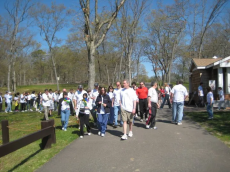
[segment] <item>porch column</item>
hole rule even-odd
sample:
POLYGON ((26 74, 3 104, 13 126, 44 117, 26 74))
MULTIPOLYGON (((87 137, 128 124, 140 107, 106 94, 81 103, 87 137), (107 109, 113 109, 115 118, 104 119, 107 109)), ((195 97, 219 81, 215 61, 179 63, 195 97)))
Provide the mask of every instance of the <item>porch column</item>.
POLYGON ((225 82, 226 86, 226 90, 224 90, 226 94, 230 94, 230 67, 225 68, 227 69, 226 72, 226 84, 225 82))
MULTIPOLYGON (((223 68, 220 68, 219 66, 218 71, 218 87, 222 87, 223 89, 223 68)), ((217 87, 216 90, 218 89, 217 87)))

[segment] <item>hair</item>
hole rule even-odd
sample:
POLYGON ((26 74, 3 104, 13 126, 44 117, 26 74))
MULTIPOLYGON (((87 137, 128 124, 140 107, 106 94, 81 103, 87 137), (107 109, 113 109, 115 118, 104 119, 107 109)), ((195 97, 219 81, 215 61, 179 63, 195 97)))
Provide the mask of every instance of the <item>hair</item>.
POLYGON ((132 82, 131 86, 132 85, 136 85, 136 82, 132 82))
POLYGON ((65 95, 69 95, 68 94, 67 92, 63 92, 63 99, 65 95))
POLYGON ((102 93, 101 91, 103 87, 105 91, 104 94, 106 94, 106 88, 104 86, 100 86, 102 87, 99 87, 99 92, 101 96, 102 93))
POLYGON ((208 93, 209 92, 211 91, 211 87, 209 85, 207 88, 208 93))
POLYGON ((204 84, 202 83, 204 82, 200 82, 200 85, 204 84))
POLYGON ((156 81, 152 81, 151 83, 151 87, 155 85, 155 83, 158 83, 156 81))
POLYGON ((145 86, 145 82, 141 81, 140 83, 143 83, 145 86))
POLYGON ((70 89, 70 91, 73 91, 73 89, 70 89))
POLYGON ((48 91, 48 89, 45 89, 44 92, 48 91))
POLYGON ((51 89, 49 89, 49 92, 53 90, 51 89))
MULTIPOLYGON (((113 86, 109 86, 108 88, 108 92, 110 92, 110 88, 112 88, 114 90, 113 86)), ((113 91, 112 90, 112 92, 113 92, 113 91)))
POLYGON ((88 88, 87 93, 91 92, 91 89, 89 89, 88 88))
POLYGON ((83 95, 83 99, 85 95, 87 99, 88 95, 89 94, 85 93, 83 95))
POLYGON ((222 87, 218 87, 218 89, 222 89, 222 87))
POLYGON ((123 81, 127 81, 125 82, 129 85, 130 84, 128 79, 124 79, 123 81))
POLYGON ((34 92, 36 91, 32 91, 32 94, 36 93, 34 92))
POLYGON ((179 80, 178 82, 179 84, 183 84, 183 80, 179 80))

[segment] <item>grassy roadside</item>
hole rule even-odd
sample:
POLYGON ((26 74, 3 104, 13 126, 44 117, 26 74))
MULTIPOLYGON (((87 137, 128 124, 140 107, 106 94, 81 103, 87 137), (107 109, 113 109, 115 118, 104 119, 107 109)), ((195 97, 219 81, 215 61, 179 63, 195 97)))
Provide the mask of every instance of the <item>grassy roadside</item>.
POLYGON ((202 126, 208 131, 212 134, 214 135, 222 141, 229 147, 230 147, 230 115, 229 111, 217 111, 219 112, 214 112, 214 119, 212 120, 208 120, 207 117, 207 112, 186 112, 185 114, 190 117, 193 121, 197 122, 202 126))
MULTIPOLYGON (((70 116, 69 123, 69 127, 66 132, 61 130, 61 123, 60 118, 57 114, 57 112, 53 112, 53 117, 49 118, 55 120, 56 132, 56 144, 52 144, 52 149, 42 150, 40 149, 39 144, 41 143, 41 139, 35 142, 1 158, 0 159, 0 172, 11 171, 24 172, 28 172, 33 171, 37 169, 44 164, 51 158, 78 137, 78 125, 74 116, 70 116)), ((4 113, 0 113, 0 121, 6 118, 9 122, 10 130, 10 141, 12 141, 26 135, 34 132, 40 129, 41 124, 41 120, 44 115, 36 112, 26 112, 24 113, 10 113, 6 114, 4 113)), ((2 133, 0 131, 0 137, 2 137, 2 133)), ((2 140, 0 140, 0 145, 2 144, 2 140)))

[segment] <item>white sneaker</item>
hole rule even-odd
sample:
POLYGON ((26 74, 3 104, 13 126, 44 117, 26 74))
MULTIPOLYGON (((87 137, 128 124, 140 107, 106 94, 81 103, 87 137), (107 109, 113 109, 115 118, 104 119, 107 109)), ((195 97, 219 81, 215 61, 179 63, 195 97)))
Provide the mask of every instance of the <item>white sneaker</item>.
POLYGON ((27 110, 24 111, 27 112, 27 110))
POLYGON ((104 137, 105 135, 106 134, 101 134, 101 137, 104 137))
POLYGON ((128 140, 127 135, 124 134, 121 138, 121 140, 127 140, 127 138, 128 140))
POLYGON ((100 130, 98 133, 99 137, 101 134, 100 130))
POLYGON ((5 113, 8 113, 6 110, 5 113))
POLYGON ((151 127, 148 125, 146 125, 146 128, 149 129, 151 127))
POLYGON ((67 131, 67 129, 64 129, 64 131, 67 131))
POLYGON ((140 119, 140 122, 143 122, 143 119, 140 119))
POLYGON ((33 111, 31 108, 30 111, 33 111))
POLYGON ((64 127, 62 127, 62 130, 64 130, 64 127))
POLYGON ((158 128, 156 126, 152 128, 155 130, 158 128))
POLYGON ((83 137, 84 136, 80 136, 81 140, 83 137))
POLYGON ((80 131, 80 126, 78 128, 80 131))
POLYGON ((85 123, 84 126, 85 127, 86 127, 85 123))
POLYGON ((148 121, 148 118, 146 118, 145 121, 148 121))
POLYGON ((91 134, 92 133, 88 133, 89 137, 91 134))
POLYGON ((131 132, 130 130, 128 136, 131 137, 133 136, 132 130, 131 132))
POLYGON ((182 125, 182 123, 180 122, 178 123, 176 124, 178 125, 182 125))

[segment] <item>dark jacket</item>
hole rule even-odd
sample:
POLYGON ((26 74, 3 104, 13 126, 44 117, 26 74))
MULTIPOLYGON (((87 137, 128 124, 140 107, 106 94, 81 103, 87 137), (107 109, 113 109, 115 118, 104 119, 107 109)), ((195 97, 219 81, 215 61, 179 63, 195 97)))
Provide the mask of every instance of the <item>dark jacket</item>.
MULTIPOLYGON (((59 101, 58 114, 59 115, 61 115, 61 111, 62 101, 64 101, 64 98, 61 98, 59 101)), ((72 102, 70 99, 70 114, 74 115, 73 107, 72 102)))
POLYGON ((100 113, 101 108, 101 104, 98 103, 101 102, 102 102, 102 96, 103 96, 103 103, 106 104, 106 107, 104 107, 105 111, 105 113, 110 113, 110 108, 112 104, 111 100, 110 99, 109 95, 105 94, 106 95, 100 95, 98 96, 95 103, 97 107, 97 112, 100 113))

